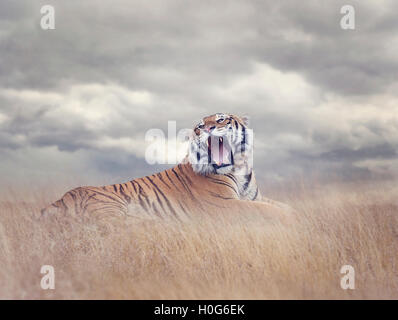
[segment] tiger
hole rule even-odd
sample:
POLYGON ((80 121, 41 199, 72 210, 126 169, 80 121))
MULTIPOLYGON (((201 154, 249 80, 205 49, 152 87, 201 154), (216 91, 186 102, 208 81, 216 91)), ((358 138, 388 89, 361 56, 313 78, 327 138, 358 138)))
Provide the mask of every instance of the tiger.
POLYGON ((100 214, 105 212, 118 215, 128 215, 132 212, 141 212, 149 215, 163 217, 169 216, 176 217, 187 216, 199 212, 207 214, 237 212, 253 212, 288 217, 290 207, 282 203, 262 197, 257 183, 252 165, 253 147, 253 133, 249 126, 249 117, 241 117, 227 113, 216 113, 200 120, 191 132, 188 143, 188 152, 184 159, 173 167, 160 172, 123 183, 96 187, 91 186, 79 187, 69 191, 60 199, 41 211, 42 216, 54 213, 69 213, 73 215, 100 214))

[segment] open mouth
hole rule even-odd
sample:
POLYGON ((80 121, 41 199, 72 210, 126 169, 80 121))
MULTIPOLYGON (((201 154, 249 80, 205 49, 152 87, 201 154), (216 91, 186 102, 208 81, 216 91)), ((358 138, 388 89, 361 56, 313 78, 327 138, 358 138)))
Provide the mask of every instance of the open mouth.
POLYGON ((227 143, 223 137, 209 136, 207 141, 208 151, 208 160, 211 165, 216 169, 229 166, 233 164, 233 154, 228 142, 227 143))

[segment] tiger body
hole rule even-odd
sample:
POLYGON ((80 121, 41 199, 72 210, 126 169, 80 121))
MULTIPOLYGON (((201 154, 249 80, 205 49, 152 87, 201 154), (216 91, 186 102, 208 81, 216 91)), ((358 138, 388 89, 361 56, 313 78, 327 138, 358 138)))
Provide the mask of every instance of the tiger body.
POLYGON ((139 208, 149 214, 160 216, 177 216, 183 214, 190 214, 194 211, 208 210, 210 206, 219 207, 229 207, 228 200, 251 201, 260 199, 260 194, 253 173, 247 176, 245 180, 239 179, 231 174, 225 175, 211 175, 205 176, 196 174, 189 163, 183 163, 153 175, 129 181, 125 183, 98 187, 79 187, 68 192, 64 196, 49 207, 50 211, 78 214, 101 212, 111 212, 128 214, 132 208, 139 208))
POLYGON ((250 140, 246 137, 242 140, 240 128, 244 126, 244 121, 233 115, 218 114, 204 118, 195 128, 192 134, 189 152, 185 159, 179 164, 174 167, 152 175, 132 180, 125 183, 98 187, 79 187, 68 192, 60 199, 42 211, 43 215, 60 212, 78 215, 111 213, 116 214, 136 215, 142 212, 149 215, 178 217, 190 215, 196 213, 223 213, 249 211, 267 213, 286 211, 284 205, 271 200, 264 201, 257 185, 254 172, 250 164, 247 160, 251 149, 250 140), (211 147, 214 135, 220 143, 212 153, 211 147), (237 145, 245 150, 236 151, 233 145, 234 138, 237 145), (221 127, 219 135, 211 132, 221 127), (220 119, 224 120, 222 124, 220 119))

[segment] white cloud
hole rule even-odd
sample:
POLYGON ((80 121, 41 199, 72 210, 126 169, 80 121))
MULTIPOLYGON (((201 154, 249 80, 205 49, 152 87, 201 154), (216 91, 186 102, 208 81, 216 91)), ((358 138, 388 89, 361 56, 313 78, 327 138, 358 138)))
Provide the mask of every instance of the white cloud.
POLYGON ((319 90, 307 82, 302 76, 295 72, 282 72, 266 64, 254 62, 251 73, 234 78, 231 82, 226 85, 214 89, 215 93, 223 100, 227 103, 245 105, 246 103, 248 109, 260 114, 268 112, 272 112, 284 114, 287 113, 292 114, 299 113, 312 107, 319 101, 319 90))
MULTIPOLYGON (((279 179, 285 173, 312 170, 315 162, 320 162, 323 170, 341 170, 345 174, 351 170, 378 171, 380 167, 394 169, 389 163, 396 154, 398 142, 398 84, 396 76, 398 70, 395 1, 383 1, 383 5, 368 1, 352 0, 359 15, 355 32, 344 32, 339 27, 341 1, 322 2, 310 0, 298 5, 296 1, 278 1, 249 2, 223 1, 216 4, 204 1, 189 4, 182 1, 134 2, 123 0, 99 4, 93 0, 88 0, 81 4, 54 0, 57 14, 56 31, 43 33, 38 26, 40 14, 33 1, 0 1, 0 150, 4 175, 11 175, 20 167, 44 173, 50 162, 65 165, 65 171, 73 170, 85 174, 88 163, 102 175, 154 171, 144 161, 144 150, 149 144, 143 140, 146 130, 158 128, 167 133, 167 120, 175 120, 179 129, 193 126, 201 117, 217 112, 245 113, 251 116, 256 138, 255 166, 270 177, 279 179)), ((177 150, 180 158, 186 145, 177 150)))

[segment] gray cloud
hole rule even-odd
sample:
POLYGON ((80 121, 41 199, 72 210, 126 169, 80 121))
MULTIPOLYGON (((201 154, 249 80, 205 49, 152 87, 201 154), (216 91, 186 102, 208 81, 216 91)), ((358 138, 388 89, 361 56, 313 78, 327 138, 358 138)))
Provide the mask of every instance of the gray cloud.
POLYGON ((297 1, 220 1, 114 1, 107 3, 53 0, 56 13, 56 30, 44 31, 39 27, 41 1, 1 1, 0 6, 0 148, 4 168, 1 173, 12 177, 13 166, 25 167, 23 153, 28 154, 38 169, 47 167, 56 172, 50 163, 62 163, 74 155, 79 161, 69 160, 77 171, 87 172, 85 163, 91 163, 93 175, 106 172, 114 176, 139 175, 157 169, 144 162, 144 133, 151 128, 167 129, 167 120, 176 120, 179 128, 191 127, 204 115, 220 111, 250 114, 256 135, 256 164, 264 179, 279 179, 311 171, 316 167, 325 172, 333 171, 343 176, 355 175, 372 177, 379 172, 379 166, 397 173, 396 157, 398 138, 397 99, 398 49, 396 12, 398 4, 393 1, 350 1, 356 10, 356 30, 344 31, 340 28, 340 9, 345 1, 307 1, 298 5, 297 1), (52 154, 47 159, 34 153, 52 154))
POLYGON ((234 1, 189 3, 182 1, 153 2, 135 1, 120 1, 99 5, 94 1, 86 1, 84 5, 74 1, 53 1, 56 11, 56 30, 48 32, 39 28, 40 12, 40 2, 31 1, 22 9, 20 3, 2 2, 2 12, 9 12, 14 19, 4 18, 5 36, 0 43, 2 71, 0 81, 4 86, 38 88, 55 87, 77 82, 100 82, 111 80, 133 88, 145 88, 179 94, 182 83, 191 90, 200 90, 206 85, 227 81, 230 77, 249 72, 251 61, 262 61, 284 71, 298 71, 314 83, 330 90, 345 94, 363 94, 381 91, 396 79, 398 59, 394 53, 398 44, 393 42, 397 23, 394 14, 398 7, 392 0, 376 6, 370 1, 353 1, 357 9, 357 30, 345 32, 340 29, 340 9, 345 1, 328 1, 321 4, 317 1, 308 1, 298 6, 295 1, 274 2, 268 1, 256 1, 238 2, 234 1), (172 83, 166 78, 158 79, 146 73, 153 71, 174 76, 172 83))

